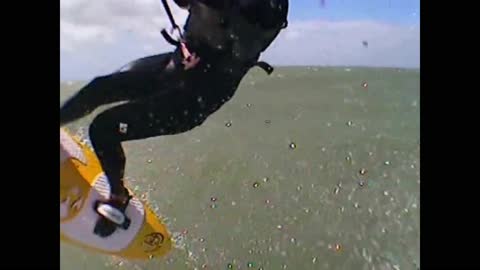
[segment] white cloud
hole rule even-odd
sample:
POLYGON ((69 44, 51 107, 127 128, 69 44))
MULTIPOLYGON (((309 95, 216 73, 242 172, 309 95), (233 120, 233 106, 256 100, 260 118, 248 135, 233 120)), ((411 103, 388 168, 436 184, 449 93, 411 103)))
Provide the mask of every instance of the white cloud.
MULTIPOLYGON (((81 0, 61 0, 60 4, 61 10, 60 22, 61 32, 61 50, 66 51, 76 51, 80 50, 84 51, 85 46, 95 44, 99 44, 107 45, 119 39, 119 35, 126 33, 134 33, 140 37, 159 38, 159 30, 166 27, 169 29, 170 25, 160 0, 97 0, 93 1, 81 0)), ((172 11, 178 23, 185 21, 187 15, 186 11, 180 9, 170 0, 169 0, 172 11)))
POLYGON ((297 65, 352 65, 385 66, 419 67, 419 54, 420 38, 418 26, 399 26, 373 21, 346 21, 342 22, 320 21, 308 21, 304 22, 293 22, 278 38, 265 54, 264 58, 278 64, 297 65), (363 46, 362 41, 368 41, 368 47, 363 46))
MULTIPOLYGON (((61 58, 62 76, 89 78, 115 69, 136 57, 173 50, 171 46, 165 43, 158 30, 171 27, 160 0, 61 0, 61 58)), ((419 25, 393 25, 376 21, 345 21, 341 22, 323 21, 296 21, 292 19, 288 28, 284 30, 262 57, 273 64, 296 65, 354 65, 419 67, 419 25), (368 41, 368 49, 361 44, 363 40, 368 41)), ((170 0, 169 1, 177 23, 183 24, 188 13, 179 8, 170 0)))
POLYGON ((87 44, 94 41, 97 42, 102 42, 106 44, 114 42, 115 37, 114 33, 111 28, 101 25, 82 25, 74 24, 70 22, 66 21, 61 23, 60 31, 61 35, 61 50, 72 51, 85 43, 87 44))

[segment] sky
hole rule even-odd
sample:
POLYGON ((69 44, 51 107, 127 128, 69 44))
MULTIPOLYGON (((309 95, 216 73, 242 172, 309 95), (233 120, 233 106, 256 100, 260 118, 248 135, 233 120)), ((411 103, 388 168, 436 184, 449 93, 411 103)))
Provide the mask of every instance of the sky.
MULTIPOLYGON (((420 0, 290 0, 289 17, 289 26, 278 37, 260 58, 274 65, 365 66, 418 68, 420 64, 420 0), (363 41, 369 42, 367 47, 363 45, 363 41)), ((159 31, 170 26, 169 22, 160 0, 60 0, 60 60, 61 80, 85 80, 110 73, 136 58, 172 51, 174 48, 164 40, 159 31)), ((173 2, 169 1, 176 20, 181 25, 185 20, 187 12, 178 8, 173 2)))

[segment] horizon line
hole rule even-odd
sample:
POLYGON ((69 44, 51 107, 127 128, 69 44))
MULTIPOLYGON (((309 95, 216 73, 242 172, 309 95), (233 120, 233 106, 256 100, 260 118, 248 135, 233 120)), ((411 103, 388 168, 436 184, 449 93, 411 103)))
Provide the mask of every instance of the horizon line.
MULTIPOLYGON (((394 66, 384 66, 378 65, 380 66, 346 65, 303 65, 297 64, 283 65, 277 65, 273 64, 271 65, 275 68, 319 68, 317 67, 324 68, 352 68, 375 69, 391 69, 414 70, 420 70, 420 67, 416 67, 394 66)), ((72 78, 68 78, 60 79, 60 83, 65 82, 84 81, 93 79, 95 77, 91 77, 89 78, 75 78, 77 79, 72 78)), ((97 75, 102 76, 102 74, 97 75)), ((103 74, 103 75, 107 75, 108 74, 103 74)))

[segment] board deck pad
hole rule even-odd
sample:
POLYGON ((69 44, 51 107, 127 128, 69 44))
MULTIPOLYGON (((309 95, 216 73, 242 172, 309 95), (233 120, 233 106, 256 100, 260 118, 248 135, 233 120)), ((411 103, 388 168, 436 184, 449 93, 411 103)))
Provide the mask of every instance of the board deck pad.
POLYGON ((143 202, 134 194, 125 211, 126 216, 132 221, 127 230, 119 228, 109 237, 103 238, 93 233, 94 227, 99 217, 94 208, 94 203, 99 200, 105 200, 109 198, 110 192, 110 186, 98 160, 93 151, 85 144, 70 134, 64 129, 60 129, 60 235, 62 241, 96 252, 119 256, 126 259, 150 259, 163 256, 172 249, 172 239, 166 227, 147 204, 143 202))

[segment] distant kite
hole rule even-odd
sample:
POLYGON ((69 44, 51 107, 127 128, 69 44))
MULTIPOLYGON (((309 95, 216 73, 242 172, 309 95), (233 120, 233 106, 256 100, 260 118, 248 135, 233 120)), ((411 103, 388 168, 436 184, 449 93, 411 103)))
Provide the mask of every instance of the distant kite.
POLYGON ((368 41, 362 41, 363 46, 367 48, 368 48, 368 41))

